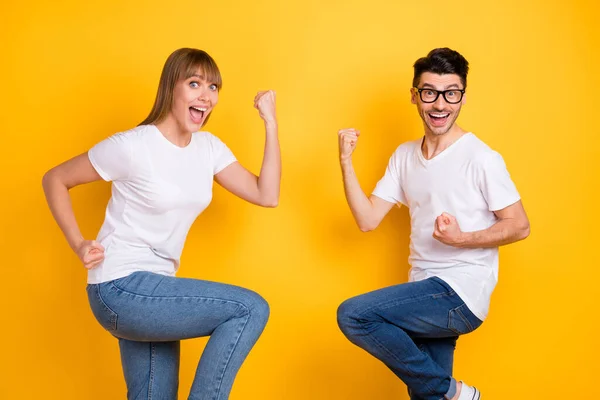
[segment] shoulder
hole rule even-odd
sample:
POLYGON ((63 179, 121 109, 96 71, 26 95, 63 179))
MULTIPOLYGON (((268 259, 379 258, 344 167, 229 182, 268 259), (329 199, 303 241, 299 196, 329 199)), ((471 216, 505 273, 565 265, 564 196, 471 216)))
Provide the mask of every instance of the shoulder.
POLYGON ((420 148, 422 142, 422 138, 414 140, 405 142, 399 145, 393 153, 392 158, 401 159, 405 158, 409 155, 414 153, 415 149, 420 148))
POLYGON ((194 139, 200 142, 211 142, 219 139, 218 137, 207 131, 200 131, 193 133, 193 135, 194 139))
POLYGON ((193 133, 193 139, 196 144, 197 148, 202 149, 211 153, 219 154, 223 152, 227 147, 221 139, 215 135, 207 131, 201 131, 193 133))
POLYGON ((111 141, 119 143, 133 143, 148 140, 156 128, 150 125, 142 125, 131 129, 113 134, 107 138, 111 141))
POLYGON ((143 140, 147 139, 152 135, 157 133, 158 131, 156 127, 152 125, 140 125, 128 130, 117 134, 123 135, 133 140, 143 140))
POLYGON ((198 143, 201 147, 207 146, 209 147, 222 146, 223 142, 215 135, 207 131, 199 131, 194 133, 193 132, 194 141, 198 143))
POLYGON ((502 157, 499 152, 498 152, 493 149, 474 134, 472 133, 468 133, 466 138, 468 146, 467 146, 467 153, 472 160, 479 164, 483 165, 492 162, 502 161, 502 157))

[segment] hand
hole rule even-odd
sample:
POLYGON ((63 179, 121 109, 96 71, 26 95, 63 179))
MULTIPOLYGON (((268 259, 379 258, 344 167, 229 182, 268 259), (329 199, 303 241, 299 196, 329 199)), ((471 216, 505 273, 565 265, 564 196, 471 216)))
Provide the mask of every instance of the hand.
POLYGON ((77 248, 76 253, 84 265, 85 269, 91 269, 95 268, 98 264, 104 260, 104 253, 105 249, 101 244, 96 241, 84 240, 77 248))
POLYGON ((462 242, 463 234, 455 217, 445 212, 436 218, 435 223, 433 237, 440 242, 450 246, 459 247, 462 242))
POLYGON ((361 132, 353 128, 348 128, 346 129, 342 129, 338 131, 339 146, 339 150, 340 162, 345 160, 350 159, 355 149, 359 136, 361 132))
POLYGON ((272 90, 266 91, 259 91, 254 99, 254 106, 259 112, 260 117, 266 122, 276 122, 276 109, 275 104, 276 96, 276 92, 272 90))

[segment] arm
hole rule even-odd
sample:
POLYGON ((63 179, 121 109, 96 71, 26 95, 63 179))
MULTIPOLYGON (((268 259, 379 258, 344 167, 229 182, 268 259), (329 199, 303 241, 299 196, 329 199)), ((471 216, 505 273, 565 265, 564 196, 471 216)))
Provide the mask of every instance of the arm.
POLYGON ((258 177, 246 169, 238 162, 233 163, 215 175, 215 181, 235 195, 251 203, 265 207, 276 207, 279 201, 281 170, 281 160, 278 136, 278 127, 275 108, 275 91, 267 91, 258 93, 254 101, 254 107, 258 109, 259 113, 265 124, 266 137, 263 161, 260 173, 258 177))
POLYGON ((435 224, 434 237, 441 242, 455 247, 466 248, 479 248, 496 247, 516 242, 524 239, 529 236, 530 230, 529 221, 521 201, 519 201, 505 208, 494 212, 498 219, 496 223, 487 229, 473 232, 462 232, 454 216, 444 213, 436 218, 435 224))
POLYGON ((92 268, 99 264, 104 258, 104 249, 98 242, 85 240, 81 233, 74 215, 68 190, 78 185, 102 179, 89 160, 87 153, 83 153, 51 169, 44 175, 42 183, 48 205, 53 216, 71 247, 81 260, 86 268, 92 268))
POLYGON ((352 154, 356 146, 360 132, 354 129, 343 129, 338 132, 339 144, 339 153, 346 199, 356 222, 361 231, 366 232, 373 230, 377 227, 394 205, 394 204, 373 195, 367 197, 360 186, 352 162, 352 154))

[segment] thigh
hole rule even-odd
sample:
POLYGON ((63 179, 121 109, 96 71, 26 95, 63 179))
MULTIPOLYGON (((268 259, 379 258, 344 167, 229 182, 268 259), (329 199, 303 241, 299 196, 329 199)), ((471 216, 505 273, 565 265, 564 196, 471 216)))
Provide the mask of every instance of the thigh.
MULTIPOLYGON (((407 283, 384 288, 349 299, 342 306, 346 311, 351 313, 355 318, 367 321, 379 321, 396 325, 405 331, 413 338, 444 338, 457 336, 456 329, 453 329, 453 310, 462 307, 466 307, 461 298, 444 282, 438 278, 430 278, 420 281, 407 283)), ((462 333, 466 333, 466 328, 461 326, 462 333)))
POLYGON ((137 272, 127 277, 99 285, 98 296, 108 311, 113 313, 111 332, 116 337, 137 341, 171 341, 209 335, 221 324, 231 319, 248 315, 253 309, 261 307, 265 302, 258 294, 240 287, 213 282, 191 279, 171 277, 145 272, 137 272))

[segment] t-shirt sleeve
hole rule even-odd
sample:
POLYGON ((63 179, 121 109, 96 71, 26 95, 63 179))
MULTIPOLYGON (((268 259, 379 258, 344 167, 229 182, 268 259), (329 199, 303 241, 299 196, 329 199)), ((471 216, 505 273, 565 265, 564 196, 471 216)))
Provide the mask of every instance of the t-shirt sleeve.
POLYGON ((495 211, 500 210, 515 203, 520 200, 520 196, 514 184, 511 179, 502 156, 498 152, 494 152, 484 160, 480 182, 480 189, 488 205, 490 211, 495 211))
POLYGON ((213 163, 213 175, 215 175, 231 164, 238 161, 232 152, 220 139, 213 135, 210 135, 212 157, 213 163))
POLYGON ((88 157, 91 163, 100 176, 106 181, 115 181, 127 179, 130 173, 132 153, 132 140, 131 136, 124 133, 120 133, 109 137, 97 144, 88 151, 88 157))
POLYGON ((382 199, 391 203, 399 203, 407 205, 407 201, 401 185, 400 173, 401 157, 400 148, 390 157, 384 176, 380 179, 372 193, 374 195, 382 199))

